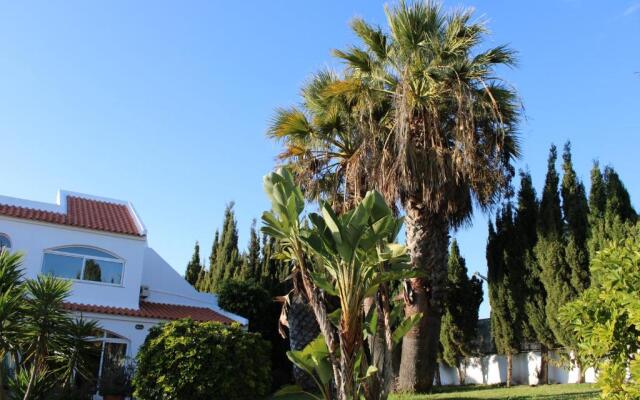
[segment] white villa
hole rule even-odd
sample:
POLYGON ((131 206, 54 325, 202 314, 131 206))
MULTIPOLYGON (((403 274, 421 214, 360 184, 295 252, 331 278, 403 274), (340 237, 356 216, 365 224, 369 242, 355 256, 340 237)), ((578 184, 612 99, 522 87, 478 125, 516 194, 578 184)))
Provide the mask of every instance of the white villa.
POLYGON ((69 311, 88 319, 97 320, 104 331, 95 339, 102 343, 102 360, 111 355, 134 357, 151 327, 164 321, 190 317, 195 320, 247 324, 246 319, 223 310, 218 306, 216 296, 198 292, 153 249, 148 246, 145 226, 131 203, 65 191, 59 191, 56 204, 51 204, 0 196, 0 246, 24 253, 24 267, 26 278, 33 278, 40 274, 48 274, 73 281, 72 293, 66 306, 69 311))

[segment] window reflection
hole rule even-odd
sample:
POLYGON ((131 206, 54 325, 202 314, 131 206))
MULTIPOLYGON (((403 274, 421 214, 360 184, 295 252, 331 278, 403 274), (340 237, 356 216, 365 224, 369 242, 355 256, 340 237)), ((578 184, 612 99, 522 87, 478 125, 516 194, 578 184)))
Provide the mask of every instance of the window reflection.
POLYGON ((95 254, 107 254, 107 253, 91 248, 85 248, 77 246, 71 246, 47 251, 44 256, 42 273, 66 279, 73 279, 107 283, 118 285, 122 283, 123 262, 109 255, 109 259, 100 258, 95 254), (84 248, 86 254, 81 253, 84 248))
POLYGON ((68 279, 81 279, 82 271, 83 259, 78 257, 72 257, 55 254, 45 254, 44 257, 43 274, 45 274, 68 279))
POLYGON ((7 235, 3 234, 0 233, 0 252, 3 248, 10 249, 11 249, 11 243, 7 235))
POLYGON ((123 337, 107 331, 99 330, 91 340, 95 343, 96 349, 96 357, 91 359, 89 367, 94 372, 95 381, 90 382, 94 395, 98 390, 98 382, 103 375, 114 368, 119 368, 124 367, 127 361, 127 352, 128 340, 123 337))

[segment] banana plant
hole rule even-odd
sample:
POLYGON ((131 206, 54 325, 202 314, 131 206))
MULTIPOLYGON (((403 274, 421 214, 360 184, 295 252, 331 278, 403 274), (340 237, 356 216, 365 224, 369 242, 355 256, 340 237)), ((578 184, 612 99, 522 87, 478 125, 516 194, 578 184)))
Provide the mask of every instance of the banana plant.
POLYGON ((334 377, 339 377, 338 340, 337 331, 330 321, 326 306, 321 299, 322 293, 311 278, 312 266, 310 262, 309 251, 302 239, 306 230, 306 221, 303 215, 305 204, 304 196, 300 188, 295 184, 293 176, 287 168, 278 172, 267 175, 264 179, 264 189, 272 204, 272 210, 262 214, 263 225, 260 231, 280 241, 280 252, 277 256, 293 265, 294 273, 299 273, 303 284, 303 291, 312 309, 322 335, 326 343, 334 377))
MULTIPOLYGON (((402 225, 402 219, 395 216, 380 194, 374 191, 368 192, 364 198, 353 210, 337 215, 328 204, 320 204, 320 212, 309 214, 310 227, 304 215, 304 202, 301 191, 295 184, 290 173, 285 169, 265 177, 265 188, 272 202, 272 210, 263 215, 263 232, 278 238, 283 245, 283 256, 295 263, 300 269, 305 289, 321 329, 332 369, 336 395, 339 400, 366 399, 384 399, 388 394, 391 373, 390 358, 394 344, 407 328, 418 322, 418 317, 404 321, 395 335, 391 332, 390 299, 387 283, 416 276, 417 271, 411 269, 405 246, 395 242, 402 225), (363 307, 364 299, 375 297, 383 299, 378 306, 385 329, 385 351, 388 355, 383 371, 367 362, 363 348, 367 331, 363 307), (322 300, 325 295, 338 297, 340 308, 333 325, 322 300), (377 390, 366 384, 373 376, 385 382, 377 390)), ((288 356, 297 364, 303 364, 293 353, 288 356)))

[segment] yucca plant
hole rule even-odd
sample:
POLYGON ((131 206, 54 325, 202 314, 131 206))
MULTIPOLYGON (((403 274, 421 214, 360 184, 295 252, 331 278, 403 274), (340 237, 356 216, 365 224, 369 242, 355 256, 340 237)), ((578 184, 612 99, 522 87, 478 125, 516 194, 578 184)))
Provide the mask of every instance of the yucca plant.
POLYGON ((21 269, 22 256, 18 253, 11 253, 3 247, 0 251, 0 400, 6 400, 6 395, 4 388, 5 384, 4 379, 7 372, 3 370, 5 357, 11 357, 15 358, 18 352, 18 346, 17 344, 23 333, 23 326, 21 322, 23 311, 24 292, 22 282, 22 267, 21 269))
MULTIPOLYGON (((328 204, 321 204, 319 213, 311 213, 308 219, 311 223, 310 227, 303 216, 304 204, 302 192, 295 184, 290 172, 286 169, 265 177, 265 188, 272 202, 272 211, 263 214, 264 232, 281 240, 283 255, 300 268, 304 286, 321 329, 329 364, 325 367, 321 360, 325 358, 316 354, 311 357, 324 396, 331 396, 326 380, 329 365, 338 400, 362 398, 375 399, 387 398, 391 382, 391 352, 396 341, 420 317, 407 320, 395 334, 391 331, 391 302, 386 283, 415 276, 416 272, 409 267, 406 247, 394 242, 402 225, 402 218, 397 218, 379 193, 372 191, 367 193, 362 201, 353 209, 338 216, 328 204), (378 318, 384 326, 385 344, 382 371, 371 363, 370 355, 364 347, 366 332, 376 331, 378 318), (340 309, 330 316, 322 299, 334 295, 339 301, 340 309), (375 315, 365 316, 363 306, 365 298, 378 298, 375 315), (380 385, 371 385, 372 380, 379 381, 380 385)), ((300 360, 305 353, 290 353, 290 358, 304 369, 309 369, 313 364, 305 365, 300 360)))

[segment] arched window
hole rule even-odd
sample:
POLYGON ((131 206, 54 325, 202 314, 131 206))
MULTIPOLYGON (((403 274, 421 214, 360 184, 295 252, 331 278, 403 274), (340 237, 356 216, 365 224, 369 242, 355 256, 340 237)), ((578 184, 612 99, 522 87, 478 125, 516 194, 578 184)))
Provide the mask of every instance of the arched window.
POLYGON ((127 350, 129 342, 126 338, 105 330, 100 330, 90 341, 96 343, 100 350, 100 360, 95 367, 97 372, 96 376, 100 377, 103 371, 113 366, 123 367, 126 362, 127 356, 127 350))
POLYGON ((11 249, 11 242, 8 236, 9 235, 3 234, 5 233, 0 233, 0 250, 5 249, 3 248, 10 249, 11 249))
POLYGON ((121 285, 122 281, 124 265, 124 261, 120 258, 106 251, 90 247, 82 246, 66 246, 53 249, 46 250, 43 259, 42 273, 61 278, 97 282, 115 285, 121 285))
POLYGON ((101 377, 113 368, 123 368, 131 365, 127 352, 129 344, 129 340, 112 332, 104 330, 97 330, 92 337, 87 339, 95 345, 95 350, 92 355, 87 366, 93 373, 94 380, 87 382, 83 376, 76 375, 77 383, 81 387, 85 385, 90 385, 93 389, 93 394, 97 393, 101 377))

